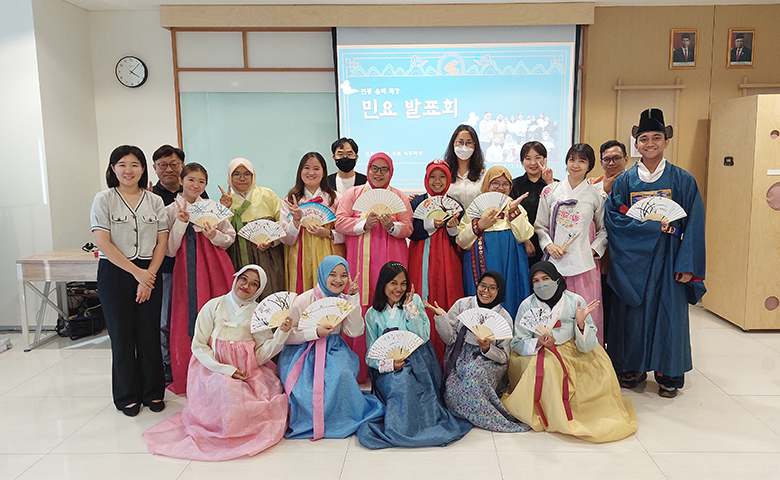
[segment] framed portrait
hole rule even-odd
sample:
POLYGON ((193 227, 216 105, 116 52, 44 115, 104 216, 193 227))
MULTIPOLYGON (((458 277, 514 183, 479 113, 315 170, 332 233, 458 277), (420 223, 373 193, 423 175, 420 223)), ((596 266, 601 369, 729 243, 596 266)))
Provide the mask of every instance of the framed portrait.
POLYGON ((755 50, 754 52, 756 30, 745 28, 729 28, 729 43, 727 64, 727 68, 752 68, 754 64, 754 60, 755 50))
POLYGON ((670 69, 695 69, 697 64, 698 56, 698 29, 672 29, 670 43, 670 69))

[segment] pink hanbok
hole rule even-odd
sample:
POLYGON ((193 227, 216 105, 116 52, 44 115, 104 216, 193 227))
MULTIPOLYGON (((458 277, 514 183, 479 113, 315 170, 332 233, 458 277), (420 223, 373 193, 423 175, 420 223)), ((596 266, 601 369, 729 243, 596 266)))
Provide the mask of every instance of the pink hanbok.
MULTIPOLYGON (((289 334, 277 328, 275 335, 268 331, 250 334, 251 315, 256 305, 254 299, 241 305, 231 293, 206 302, 198 315, 187 381, 187 401, 184 410, 157 424, 143 434, 149 451, 154 454, 201 461, 219 461, 255 455, 278 443, 282 438, 287 426, 288 400, 277 374, 276 366, 270 359, 281 351, 289 334), (250 376, 245 382, 231 377, 238 370, 246 371, 250 376)), ((257 291, 262 292, 265 282, 265 275, 261 274, 263 286, 257 291)), ((237 275, 249 268, 260 269, 255 266, 246 266, 237 275)))
MULTIPOLYGON (((336 231, 344 235, 349 269, 355 276, 360 288, 360 303, 363 315, 372 305, 375 288, 381 267, 389 261, 397 261, 408 267, 409 252, 406 240, 412 232, 412 211, 407 196, 399 190, 389 186, 393 171, 392 161, 388 155, 380 152, 372 156, 368 165, 368 183, 349 189, 341 198, 336 214, 337 218, 335 226, 336 231), (383 187, 395 193, 403 202, 407 210, 392 215, 394 224, 391 232, 385 229, 380 222, 372 229, 368 231, 363 230, 366 220, 358 211, 353 210, 353 206, 360 195, 372 189, 370 169, 374 161, 381 158, 386 161, 390 169, 387 184, 383 187)), ((367 378, 368 370, 365 363, 366 345, 364 334, 357 338, 343 337, 347 343, 358 356, 361 362, 358 380, 362 384, 367 378)))

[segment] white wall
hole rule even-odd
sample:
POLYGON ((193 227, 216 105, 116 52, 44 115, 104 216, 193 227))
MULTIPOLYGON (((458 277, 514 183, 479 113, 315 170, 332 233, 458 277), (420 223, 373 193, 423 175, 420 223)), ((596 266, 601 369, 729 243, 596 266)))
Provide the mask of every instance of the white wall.
POLYGON ((99 164, 97 174, 101 180, 100 189, 105 188, 104 176, 110 153, 116 146, 124 144, 136 145, 144 151, 150 166, 150 180, 157 181, 150 163, 153 152, 162 144, 177 145, 177 138, 171 38, 170 32, 160 26, 159 11, 89 11, 90 36, 98 143, 99 164), (118 60, 125 55, 136 55, 147 65, 149 76, 145 84, 133 89, 122 86, 115 77, 114 69, 118 60))
POLYGON ((0 66, 0 106, 0 141, 4 182, 0 194, 0 325, 19 325, 18 291, 16 279, 16 259, 52 249, 52 237, 44 147, 44 135, 33 19, 33 8, 30 0, 8 1, 0 2, 0 66))
POLYGON ((93 173, 98 166, 98 151, 88 17, 87 11, 60 0, 32 0, 40 88, 49 188, 53 245, 54 249, 79 248, 93 238, 90 230, 89 213, 94 195, 102 187, 93 173))

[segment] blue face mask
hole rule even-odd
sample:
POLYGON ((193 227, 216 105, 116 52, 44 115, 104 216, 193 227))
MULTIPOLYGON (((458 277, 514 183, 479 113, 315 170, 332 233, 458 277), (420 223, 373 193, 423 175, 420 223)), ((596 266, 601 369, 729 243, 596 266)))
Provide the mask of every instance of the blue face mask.
POLYGON ((549 280, 547 281, 539 282, 533 286, 534 294, 542 300, 548 300, 552 298, 555 294, 558 288, 558 281, 549 280))

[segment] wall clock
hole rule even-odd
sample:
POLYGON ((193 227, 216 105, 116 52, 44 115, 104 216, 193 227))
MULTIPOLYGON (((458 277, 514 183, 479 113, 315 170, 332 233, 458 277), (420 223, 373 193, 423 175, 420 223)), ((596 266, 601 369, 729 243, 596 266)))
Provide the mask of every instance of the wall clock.
POLYGON ((141 60, 134 56, 123 56, 117 63, 115 69, 115 74, 118 81, 123 85, 130 88, 135 88, 139 87, 145 83, 148 77, 148 70, 146 64, 141 60))

